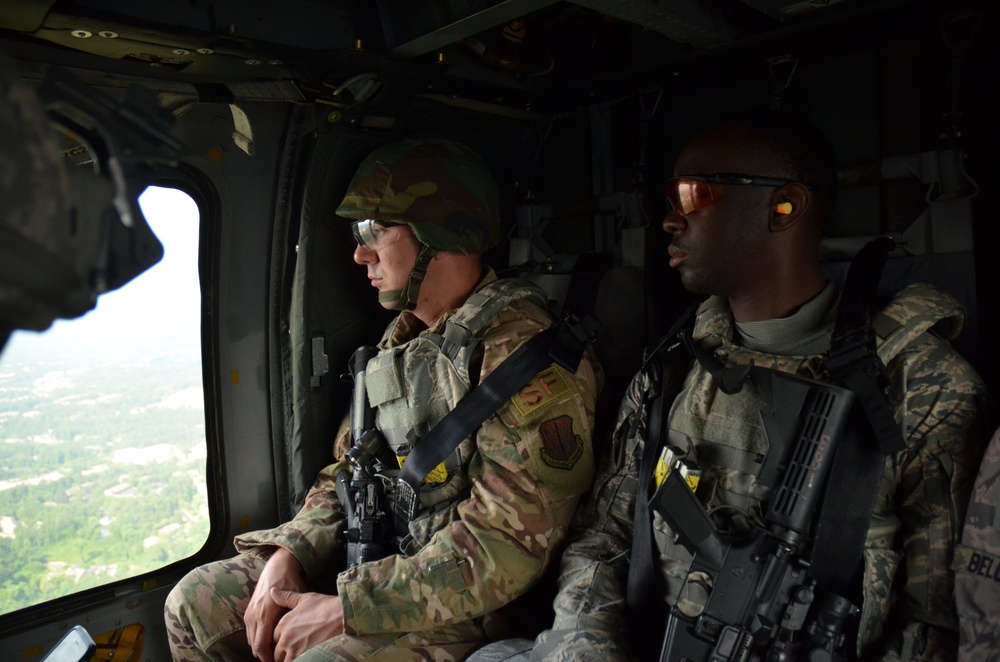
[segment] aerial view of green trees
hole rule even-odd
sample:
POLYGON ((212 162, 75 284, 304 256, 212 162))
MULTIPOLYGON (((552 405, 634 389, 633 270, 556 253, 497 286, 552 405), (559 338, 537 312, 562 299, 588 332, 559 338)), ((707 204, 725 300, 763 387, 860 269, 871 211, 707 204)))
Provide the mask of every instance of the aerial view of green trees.
POLYGON ((118 351, 111 355, 76 356, 71 365, 65 358, 4 356, 0 368, 0 556, 3 578, 0 582, 0 614, 160 568, 197 552, 207 539, 209 528, 205 482, 205 431, 200 358, 197 352, 133 355, 118 351))

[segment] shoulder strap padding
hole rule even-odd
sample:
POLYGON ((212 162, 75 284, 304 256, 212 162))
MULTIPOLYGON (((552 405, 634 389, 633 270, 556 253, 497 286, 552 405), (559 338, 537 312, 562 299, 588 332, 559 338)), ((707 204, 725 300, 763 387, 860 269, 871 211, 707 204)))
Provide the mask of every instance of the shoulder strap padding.
POLYGON ((914 283, 903 288, 884 309, 875 315, 873 325, 877 338, 877 352, 885 365, 924 332, 931 331, 948 340, 954 340, 964 327, 968 315, 966 310, 954 297, 935 286, 928 283, 914 283))
POLYGON ((502 310, 517 300, 527 300, 545 311, 550 311, 549 302, 543 290, 529 281, 521 279, 508 278, 497 280, 471 295, 467 301, 453 313, 447 322, 443 334, 444 341, 442 349, 451 356, 457 353, 459 349, 470 346, 489 322, 502 310))

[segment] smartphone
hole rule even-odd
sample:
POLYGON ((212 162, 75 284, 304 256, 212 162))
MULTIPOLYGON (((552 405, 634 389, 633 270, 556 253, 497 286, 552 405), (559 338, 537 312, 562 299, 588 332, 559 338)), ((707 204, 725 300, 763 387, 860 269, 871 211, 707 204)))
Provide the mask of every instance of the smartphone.
POLYGON ((85 628, 78 625, 72 628, 65 634, 51 651, 40 662, 84 662, 94 655, 96 648, 95 643, 85 628))

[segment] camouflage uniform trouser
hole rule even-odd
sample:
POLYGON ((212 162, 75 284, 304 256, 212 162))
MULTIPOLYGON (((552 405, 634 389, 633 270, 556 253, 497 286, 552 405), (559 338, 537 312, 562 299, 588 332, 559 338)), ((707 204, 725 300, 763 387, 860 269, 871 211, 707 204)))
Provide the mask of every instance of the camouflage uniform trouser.
MULTIPOLYGON (((193 570, 180 580, 167 597, 165 608, 166 629, 172 657, 177 662, 250 662, 254 660, 244 631, 243 616, 265 561, 247 556, 238 556, 233 559, 206 564, 193 570)), ((451 662, 461 660, 485 642, 486 634, 475 621, 418 633, 396 633, 362 636, 341 635, 324 642, 297 658, 297 662, 325 662, 362 660, 451 662)))

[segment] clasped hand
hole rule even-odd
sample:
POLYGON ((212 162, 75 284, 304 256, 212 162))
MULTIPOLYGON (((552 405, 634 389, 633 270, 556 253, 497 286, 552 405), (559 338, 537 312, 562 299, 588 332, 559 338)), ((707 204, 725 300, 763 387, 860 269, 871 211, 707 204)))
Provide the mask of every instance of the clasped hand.
POLYGON ((245 615, 246 634, 254 656, 263 662, 291 662, 308 650, 329 639, 343 633, 343 610, 339 597, 305 591, 305 583, 301 566, 291 553, 280 548, 267 563, 252 596, 245 615))

